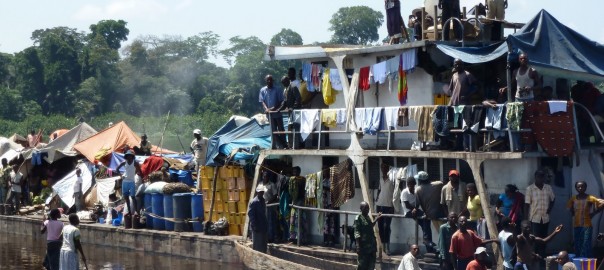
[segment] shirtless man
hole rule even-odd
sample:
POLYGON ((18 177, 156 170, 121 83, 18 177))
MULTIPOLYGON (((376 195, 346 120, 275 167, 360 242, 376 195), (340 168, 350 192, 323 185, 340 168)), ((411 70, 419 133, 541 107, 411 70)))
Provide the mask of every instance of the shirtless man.
POLYGON ((523 220, 521 224, 522 233, 516 237, 517 261, 514 269, 529 269, 527 270, 538 269, 533 266, 534 262, 538 262, 538 261, 543 259, 541 256, 534 252, 534 247, 535 243, 545 243, 549 241, 557 234, 563 229, 563 225, 558 225, 555 229, 550 235, 545 238, 541 238, 534 236, 531 232, 531 226, 529 221, 523 220))

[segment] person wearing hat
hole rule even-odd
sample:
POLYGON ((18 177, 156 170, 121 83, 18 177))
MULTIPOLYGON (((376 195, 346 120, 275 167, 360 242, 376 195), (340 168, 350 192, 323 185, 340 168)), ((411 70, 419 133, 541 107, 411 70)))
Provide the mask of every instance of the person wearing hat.
MULTIPOLYGON (((555 200, 555 196, 552 187, 548 184, 545 183, 546 175, 544 171, 539 169, 534 174, 534 183, 527 187, 524 199, 525 203, 525 208, 523 214, 528 215, 528 219, 531 223, 532 234, 538 237, 544 238, 547 236, 549 228, 550 218, 549 214, 553 208, 555 200)), ((546 244, 537 243, 535 250, 541 257, 545 256, 546 244)))
POLYGON ((201 167, 205 165, 206 161, 207 145, 208 138, 202 137, 201 133, 202 133, 200 129, 195 129, 193 132, 194 139, 191 143, 190 148, 193 153, 195 160, 195 169, 199 179, 199 171, 201 167))
POLYGON ((134 153, 130 149, 124 154, 125 161, 119 164, 115 171, 120 172, 120 168, 124 167, 124 174, 121 175, 122 181, 122 194, 126 200, 129 213, 134 213, 133 209, 137 209, 137 204, 135 196, 136 192, 136 188, 135 181, 136 176, 142 177, 140 165, 135 159, 134 153), (130 197, 132 197, 132 206, 130 201, 130 197))
POLYGON ((487 251, 485 247, 478 247, 474 253, 474 260, 473 260, 467 265, 466 270, 486 270, 488 261, 487 251))
POLYGON ((256 190, 256 194, 249 205, 247 214, 249 218, 249 223, 251 228, 252 234, 252 246, 254 250, 264 253, 267 253, 268 231, 268 220, 266 214, 266 202, 264 198, 264 193, 268 190, 262 183, 257 186, 256 190))
POLYGON ((151 143, 146 139, 148 139, 147 134, 143 134, 141 137, 141 141, 139 149, 141 155, 148 156, 150 156, 152 152, 151 151, 151 147, 152 147, 151 143))
MULTIPOLYGON (((428 173, 424 171, 419 171, 415 178, 419 181, 419 185, 416 188, 416 195, 418 204, 420 205, 426 216, 432 222, 432 230, 438 231, 440 227, 444 222, 442 220, 446 215, 440 203, 440 197, 444 184, 440 181, 430 181, 428 173)), ((427 251, 431 253, 437 253, 436 244, 430 241, 426 245, 427 251)))
POLYGON ((465 208, 468 198, 466 192, 466 184, 460 181, 460 173, 456 170, 450 170, 448 177, 449 180, 447 184, 442 188, 441 193, 440 202, 442 206, 444 213, 448 213, 453 212, 459 215, 465 208))

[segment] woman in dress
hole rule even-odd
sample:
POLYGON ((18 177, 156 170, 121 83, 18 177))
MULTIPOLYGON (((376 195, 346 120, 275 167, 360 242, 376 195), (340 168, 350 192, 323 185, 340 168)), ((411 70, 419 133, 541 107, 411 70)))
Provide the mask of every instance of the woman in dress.
POLYGON ((78 250, 82 257, 82 261, 86 264, 86 259, 80 241, 80 231, 77 227, 79 224, 79 219, 77 214, 69 214, 69 220, 70 224, 64 227, 62 232, 63 234, 63 242, 62 247, 60 253, 60 270, 68 270, 79 269, 78 250))
POLYGON ((51 270, 58 270, 59 268, 60 251, 62 246, 62 238, 63 223, 59 220, 58 220, 61 216, 59 209, 52 209, 49 215, 49 219, 44 221, 41 230, 41 234, 47 233, 47 253, 45 257, 43 265, 46 269, 51 270))

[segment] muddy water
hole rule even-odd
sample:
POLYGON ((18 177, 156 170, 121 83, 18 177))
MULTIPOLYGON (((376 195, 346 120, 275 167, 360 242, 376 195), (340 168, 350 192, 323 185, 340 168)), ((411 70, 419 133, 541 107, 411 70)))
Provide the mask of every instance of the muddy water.
MULTIPOLYGON (((237 264, 224 264, 213 262, 204 262, 200 260, 154 254, 100 246, 84 244, 83 248, 87 259, 89 270, 106 269, 116 270, 127 269, 209 269, 234 270, 244 269, 244 266, 237 264)), ((45 255, 46 247, 46 243, 44 239, 24 236, 7 234, 0 232, 0 269, 43 269, 42 264, 45 255)), ((84 269, 81 261, 81 269, 84 269)))

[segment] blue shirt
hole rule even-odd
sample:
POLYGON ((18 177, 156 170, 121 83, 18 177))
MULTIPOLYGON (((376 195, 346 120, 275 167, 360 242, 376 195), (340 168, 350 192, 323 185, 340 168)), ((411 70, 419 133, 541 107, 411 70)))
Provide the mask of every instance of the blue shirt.
POLYGON ((500 201, 501 199, 502 203, 501 211, 504 215, 509 217, 512 207, 514 203, 514 198, 510 198, 504 194, 500 194, 499 199, 500 201))
POLYGON ((257 196, 255 196, 251 202, 249 206, 248 213, 247 213, 249 218, 250 224, 252 231, 259 232, 268 232, 268 222, 266 214, 266 205, 265 201, 257 196))
MULTIPOLYGON (((265 87, 261 88, 259 95, 259 101, 260 103, 264 102, 269 109, 276 108, 274 107, 279 107, 282 103, 284 99, 283 91, 274 87, 269 89, 266 85, 265 87)), ((262 107, 262 108, 264 112, 264 107, 262 107)))

